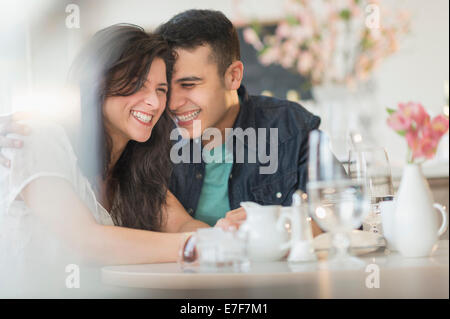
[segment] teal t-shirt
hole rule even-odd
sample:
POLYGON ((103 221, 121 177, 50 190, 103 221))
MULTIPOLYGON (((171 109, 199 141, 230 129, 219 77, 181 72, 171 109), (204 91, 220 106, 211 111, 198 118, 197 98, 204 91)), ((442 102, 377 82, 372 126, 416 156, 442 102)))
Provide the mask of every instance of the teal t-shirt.
POLYGON ((204 151, 205 167, 205 174, 199 200, 195 214, 195 218, 212 226, 230 210, 228 191, 228 181, 231 171, 233 163, 233 154, 227 151, 224 143, 222 146, 218 146, 210 151, 202 150, 204 151))

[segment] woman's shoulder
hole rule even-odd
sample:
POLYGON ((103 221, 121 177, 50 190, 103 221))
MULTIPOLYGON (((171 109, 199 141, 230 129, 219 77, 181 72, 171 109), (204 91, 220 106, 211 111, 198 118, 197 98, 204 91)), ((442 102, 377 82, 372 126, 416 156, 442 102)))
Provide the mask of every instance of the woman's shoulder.
POLYGON ((62 125, 52 121, 46 120, 27 120, 20 123, 28 126, 30 130, 29 134, 25 136, 21 136, 16 134, 10 134, 7 136, 23 140, 23 146, 19 149, 7 149, 3 150, 4 155, 11 160, 11 164, 9 178, 11 182, 23 183, 30 179, 43 175, 56 176, 62 176, 68 179, 72 177, 76 166, 76 157, 68 137, 62 125))
POLYGON ((71 142, 64 127, 60 124, 51 120, 43 120, 32 120, 22 121, 21 124, 25 125, 30 129, 28 135, 22 136, 15 134, 11 134, 8 136, 23 140, 23 153, 31 153, 35 157, 41 158, 44 157, 50 157, 64 153, 73 160, 75 156, 71 142))
POLYGON ((29 134, 24 136, 15 134, 8 134, 8 137, 19 139, 23 141, 23 146, 18 149, 1 149, 4 156, 10 160, 10 165, 9 169, 4 169, 1 180, 5 187, 7 210, 13 202, 27 185, 38 178, 47 176, 52 177, 59 177, 63 178, 71 183, 74 181, 74 169, 76 162, 68 139, 62 126, 54 122, 46 121, 27 120, 20 123, 26 125, 30 130, 29 134))
POLYGON ((28 135, 23 136, 23 139, 30 140, 34 140, 41 139, 45 140, 43 142, 55 140, 66 140, 69 142, 66 132, 64 128, 61 124, 51 120, 28 120, 24 121, 21 121, 20 124, 26 125, 30 130, 28 135))

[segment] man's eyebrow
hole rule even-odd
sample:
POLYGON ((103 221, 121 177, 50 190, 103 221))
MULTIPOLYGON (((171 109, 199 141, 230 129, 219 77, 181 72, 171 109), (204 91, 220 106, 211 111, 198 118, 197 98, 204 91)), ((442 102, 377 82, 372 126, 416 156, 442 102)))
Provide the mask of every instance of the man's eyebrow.
POLYGON ((202 78, 201 78, 194 76, 188 76, 190 77, 186 77, 180 78, 175 81, 176 83, 185 82, 195 82, 202 81, 202 78))

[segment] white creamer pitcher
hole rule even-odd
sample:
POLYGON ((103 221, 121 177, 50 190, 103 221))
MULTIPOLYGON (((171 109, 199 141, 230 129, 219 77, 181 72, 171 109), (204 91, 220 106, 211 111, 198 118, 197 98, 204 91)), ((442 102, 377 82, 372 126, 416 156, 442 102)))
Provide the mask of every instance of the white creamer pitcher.
POLYGON ((279 260, 286 255, 288 248, 289 235, 283 223, 283 219, 278 218, 282 209, 290 209, 289 207, 285 208, 275 205, 267 206, 263 206, 253 202, 243 202, 239 204, 245 209, 247 216, 246 220, 240 227, 240 231, 246 232, 248 237, 248 252, 250 260, 255 261, 275 261, 279 260))

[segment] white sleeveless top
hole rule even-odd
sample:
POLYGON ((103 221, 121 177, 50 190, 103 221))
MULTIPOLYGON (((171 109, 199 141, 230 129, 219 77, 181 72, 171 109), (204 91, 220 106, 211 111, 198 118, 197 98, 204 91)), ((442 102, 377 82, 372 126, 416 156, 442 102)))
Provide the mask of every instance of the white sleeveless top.
MULTIPOLYGON (((25 141, 22 149, 5 149, 1 152, 12 161, 10 169, 0 167, 0 298, 5 288, 10 289, 21 285, 30 286, 30 282, 41 276, 41 269, 47 269, 46 273, 56 272, 54 281, 64 284, 64 279, 67 275, 64 268, 64 263, 77 263, 67 252, 67 247, 47 229, 41 225, 39 220, 18 196, 27 184, 40 177, 59 177, 69 182, 78 196, 89 209, 97 222, 104 225, 114 225, 112 218, 96 199, 93 189, 89 182, 84 176, 77 164, 77 160, 71 144, 62 126, 49 122, 41 122, 31 121, 24 123, 31 128, 30 136, 10 136, 25 141), (60 273, 60 278, 56 275, 60 273)), ((43 279, 46 283, 49 279, 43 279)))

